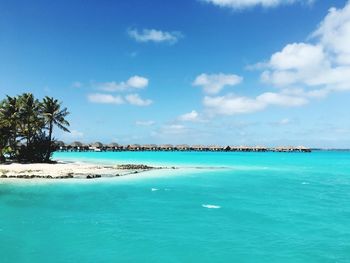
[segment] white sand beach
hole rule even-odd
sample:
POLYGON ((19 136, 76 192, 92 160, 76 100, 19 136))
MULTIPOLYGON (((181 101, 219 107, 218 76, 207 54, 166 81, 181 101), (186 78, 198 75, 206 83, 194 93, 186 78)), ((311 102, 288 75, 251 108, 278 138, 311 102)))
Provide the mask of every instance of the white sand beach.
POLYGON ((100 165, 84 163, 65 163, 49 164, 45 163, 25 164, 13 163, 11 164, 4 164, 0 165, 0 179, 14 178, 31 179, 39 178, 42 179, 67 179, 71 178, 86 179, 105 177, 110 177, 123 176, 158 169, 162 169, 162 167, 153 167, 142 165, 100 165))

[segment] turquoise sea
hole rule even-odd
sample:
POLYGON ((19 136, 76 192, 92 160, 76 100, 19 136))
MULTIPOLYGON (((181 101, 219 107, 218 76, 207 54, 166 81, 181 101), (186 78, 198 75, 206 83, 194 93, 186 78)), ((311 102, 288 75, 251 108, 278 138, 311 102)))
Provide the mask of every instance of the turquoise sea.
POLYGON ((53 158, 68 161, 111 163, 140 163, 187 167, 183 169, 172 170, 171 174, 162 170, 132 177, 89 180, 33 181, 0 181, 0 262, 40 263, 45 262, 236 262, 318 262, 350 262, 350 151, 317 151, 310 153, 215 153, 193 152, 128 152, 106 153, 56 153, 53 158))

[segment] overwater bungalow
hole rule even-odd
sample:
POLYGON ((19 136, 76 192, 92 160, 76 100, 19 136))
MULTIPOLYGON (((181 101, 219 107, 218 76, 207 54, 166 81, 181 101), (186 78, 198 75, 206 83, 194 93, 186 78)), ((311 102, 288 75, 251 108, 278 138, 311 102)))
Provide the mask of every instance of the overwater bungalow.
POLYGON ((111 143, 105 146, 106 150, 111 151, 117 151, 121 149, 121 145, 120 147, 118 143, 111 143))
POLYGON ((273 151, 278 152, 291 152, 293 147, 289 146, 278 146, 274 148, 273 151))
POLYGON ((252 146, 252 151, 257 152, 265 152, 269 149, 267 147, 261 146, 254 146, 253 148, 252 146))
POLYGON ((71 151, 79 151, 83 150, 83 145, 82 143, 78 141, 76 141, 72 142, 72 143, 68 145, 67 149, 71 151))
POLYGON ((304 146, 299 146, 295 147, 296 152, 297 151, 304 152, 311 152, 311 149, 308 148, 304 146))
POLYGON ((244 152, 248 152, 251 151, 251 147, 247 146, 242 146, 244 145, 238 147, 238 151, 244 152))
POLYGON ((196 145, 190 146, 185 144, 174 146, 170 144, 166 144, 158 146, 155 144, 145 144, 147 145, 134 144, 126 146, 125 147, 116 143, 105 145, 100 142, 96 142, 92 144, 88 145, 83 144, 78 141, 76 141, 68 145, 64 144, 64 142, 60 141, 55 143, 59 147, 58 151, 120 151, 124 150, 131 151, 193 151, 207 151, 218 152, 222 151, 243 152, 264 152, 268 151, 279 152, 311 152, 311 149, 304 146, 299 146, 295 147, 291 146, 282 146, 270 148, 263 146, 226 146, 210 145, 212 146, 196 145))
POLYGON ((180 144, 182 145, 177 145, 175 148, 176 150, 181 151, 186 151, 190 150, 190 146, 186 144, 180 144))
POLYGON ((133 145, 128 145, 126 148, 127 150, 132 151, 138 151, 142 150, 142 149, 141 145, 137 144, 131 144, 133 145))
POLYGON ((170 144, 167 144, 159 146, 159 150, 164 151, 170 151, 174 150, 174 146, 170 144))
POLYGON ((207 151, 208 149, 208 147, 207 146, 199 145, 194 145, 190 148, 193 150, 198 151, 207 151))
POLYGON ((228 146, 230 147, 230 151, 239 151, 239 147, 237 146, 228 146))
POLYGON ((206 147, 209 151, 223 151, 225 148, 221 146, 213 145, 212 146, 206 147))
POLYGON ((92 143, 89 148, 89 150, 96 151, 101 151, 105 149, 104 145, 100 142, 94 142, 96 143, 92 143))
POLYGON ((142 145, 142 150, 149 151, 154 151, 158 150, 158 146, 155 144, 145 144, 147 145, 142 145))
POLYGON ((64 151, 65 151, 67 147, 63 141, 56 141, 54 142, 55 146, 59 149, 57 150, 64 151))

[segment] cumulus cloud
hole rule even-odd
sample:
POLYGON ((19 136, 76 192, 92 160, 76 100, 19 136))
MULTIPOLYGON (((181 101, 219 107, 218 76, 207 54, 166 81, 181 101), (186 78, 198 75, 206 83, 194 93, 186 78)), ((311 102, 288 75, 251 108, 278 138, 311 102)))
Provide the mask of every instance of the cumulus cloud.
POLYGON ((181 121, 194 121, 198 120, 199 116, 199 113, 196 111, 194 110, 188 113, 186 113, 178 117, 180 118, 177 118, 181 121))
POLYGON ((349 1, 343 9, 330 8, 328 15, 325 18, 321 23, 318 29, 313 33, 313 37, 317 37, 322 45, 325 49, 327 51, 335 54, 335 59, 338 64, 342 64, 349 65, 350 63, 350 3, 349 1))
POLYGON ((198 76, 197 76, 193 83, 194 86, 198 86, 202 87, 205 93, 210 94, 216 94, 220 92, 225 86, 234 86, 240 84, 243 80, 243 78, 237 75, 233 74, 225 74, 221 73, 217 74, 206 74, 204 73, 198 76))
POLYGON ((201 0, 203 1, 221 7, 225 7, 238 10, 241 9, 251 8, 256 6, 260 6, 266 8, 274 7, 284 4, 282 5, 297 3, 297 2, 306 4, 310 4, 315 1, 313 0, 201 0))
POLYGON ((179 39, 183 37, 183 35, 181 32, 175 31, 170 32, 153 29, 144 29, 140 31, 136 29, 129 29, 128 32, 129 36, 138 42, 157 42, 155 43, 167 42, 171 44, 177 43, 179 39))
POLYGON ((126 81, 119 82, 119 83, 114 81, 110 82, 106 82, 97 84, 98 89, 110 92, 117 92, 130 90, 135 89, 143 89, 147 87, 150 81, 146 78, 141 76, 136 75, 131 77, 126 81))
POLYGON ((126 101, 133 105, 140 106, 148 106, 153 103, 153 101, 149 99, 143 99, 137 94, 128 94, 130 95, 126 95, 125 98, 126 101))
POLYGON ((316 43, 295 43, 286 45, 282 50, 273 54, 266 65, 267 69, 262 73, 261 78, 263 82, 285 89, 295 86, 300 86, 308 89, 305 93, 306 96, 313 97, 321 97, 335 91, 350 90, 350 3, 349 1, 343 9, 339 9, 331 8, 325 18, 320 24, 318 28, 312 35, 316 43))
POLYGON ((233 94, 229 94, 222 96, 210 97, 212 96, 204 96, 203 103, 206 108, 211 114, 230 115, 242 114, 247 113, 251 113, 263 110, 267 107, 272 105, 286 107, 294 107, 303 105, 309 102, 306 98, 294 96, 278 93, 266 92, 254 98, 245 97, 241 96, 237 96, 233 94))
MULTIPOLYGON (((331 8, 326 16, 315 31, 311 35, 313 42, 289 43, 279 51, 271 55, 268 61, 256 64, 253 68, 264 71, 261 74, 261 81, 279 88, 279 92, 266 92, 254 97, 237 96, 231 93, 221 96, 205 96, 203 100, 203 104, 208 112, 212 114, 232 115, 256 112, 263 110, 270 106, 291 107, 297 107, 307 104, 311 99, 324 97, 332 92, 350 90, 350 1, 341 9, 331 8)), ((220 82, 217 77, 213 79, 203 75, 196 79, 195 84, 201 84, 207 89, 207 93, 216 94, 228 83, 224 81, 220 82), (211 87, 214 82, 214 88, 211 87)), ((230 3, 237 2, 228 0, 221 3, 230 3)))
POLYGON ((89 94, 88 96, 88 100, 93 103, 108 104, 117 104, 117 105, 125 103, 121 96, 113 96, 109 94, 95 93, 93 94, 89 94))

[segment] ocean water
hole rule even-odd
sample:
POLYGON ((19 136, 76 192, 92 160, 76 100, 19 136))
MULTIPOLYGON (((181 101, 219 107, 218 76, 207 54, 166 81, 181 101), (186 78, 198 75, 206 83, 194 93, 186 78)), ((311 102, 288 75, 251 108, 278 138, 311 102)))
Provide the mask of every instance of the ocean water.
POLYGON ((309 153, 209 153, 187 152, 57 153, 54 158, 67 161, 110 163, 140 163, 187 167, 183 169, 173 170, 169 173, 161 170, 130 177, 89 180, 36 181, 32 180, 11 182, 4 180, 0 181, 0 262, 54 262, 248 262, 350 262, 350 152, 320 152, 309 153))

